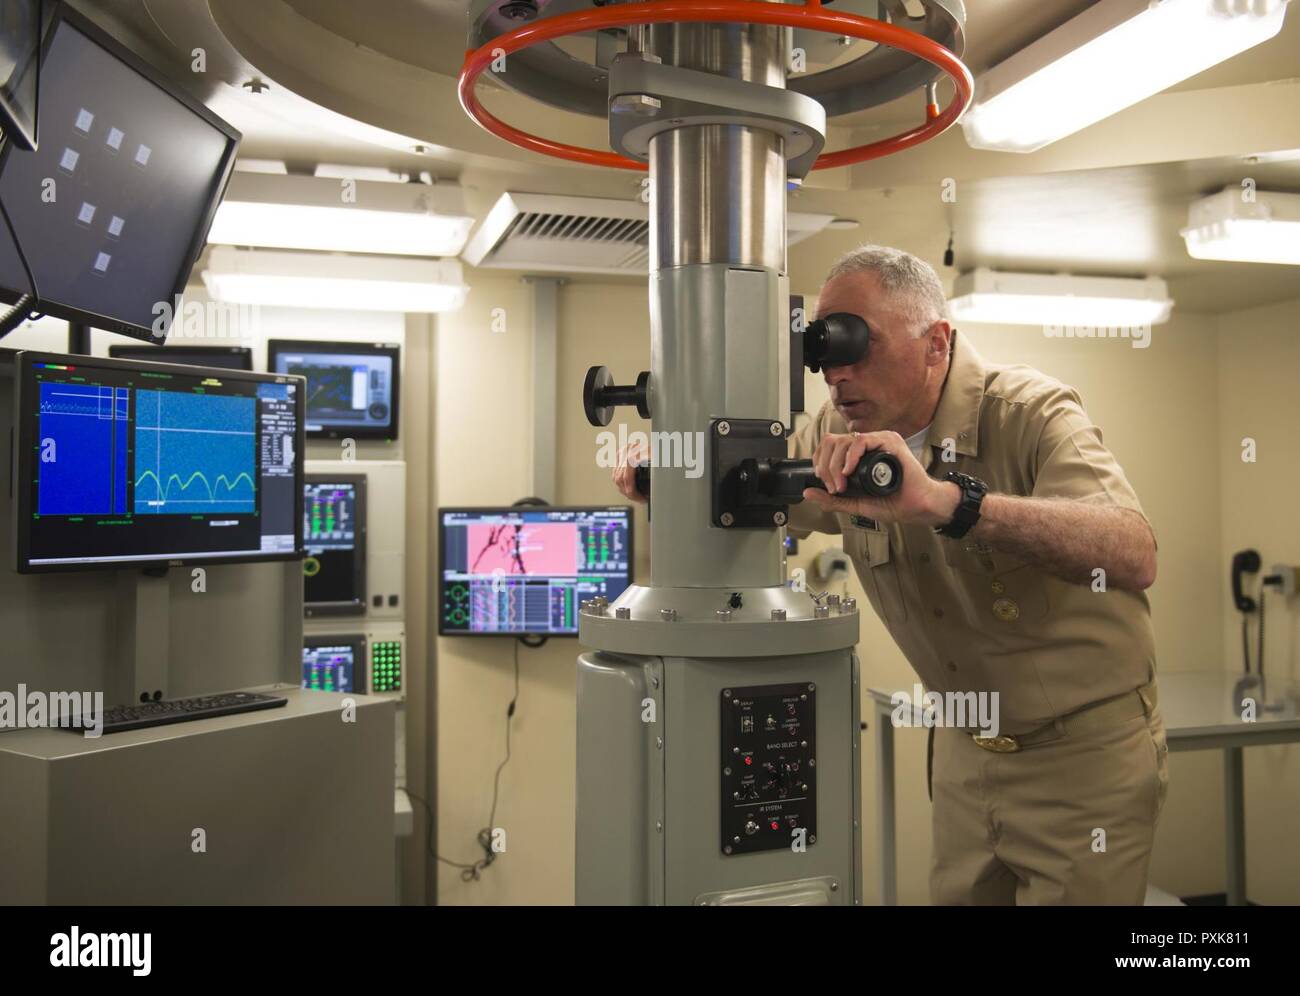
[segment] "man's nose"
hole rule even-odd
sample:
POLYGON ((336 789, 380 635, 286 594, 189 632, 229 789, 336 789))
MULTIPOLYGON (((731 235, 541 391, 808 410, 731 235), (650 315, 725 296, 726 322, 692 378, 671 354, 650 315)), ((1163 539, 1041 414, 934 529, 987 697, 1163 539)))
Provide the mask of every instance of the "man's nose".
POLYGON ((834 386, 850 379, 852 372, 852 367, 848 366, 840 366, 836 367, 824 367, 824 382, 829 386, 834 386))

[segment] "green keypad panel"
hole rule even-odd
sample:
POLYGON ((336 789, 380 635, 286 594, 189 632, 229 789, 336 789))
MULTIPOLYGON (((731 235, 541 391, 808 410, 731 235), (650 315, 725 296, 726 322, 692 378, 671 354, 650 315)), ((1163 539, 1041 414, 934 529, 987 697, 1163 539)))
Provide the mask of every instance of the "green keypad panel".
POLYGON ((402 674, 401 641, 376 641, 372 643, 371 658, 372 688, 374 693, 395 692, 402 690, 402 674))

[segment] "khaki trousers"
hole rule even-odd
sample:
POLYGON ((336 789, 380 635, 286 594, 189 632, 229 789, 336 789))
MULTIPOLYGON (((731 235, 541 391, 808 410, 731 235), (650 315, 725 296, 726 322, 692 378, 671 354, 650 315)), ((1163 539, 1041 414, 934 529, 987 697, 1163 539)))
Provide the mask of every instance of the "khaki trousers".
POLYGON ((1102 729, 1063 737, 1013 753, 994 754, 977 745, 969 734, 952 728, 935 729, 932 784, 933 806, 933 851, 930 887, 932 903, 947 905, 1143 904, 1155 828, 1168 786, 1167 745, 1159 705, 1144 714, 1102 729))

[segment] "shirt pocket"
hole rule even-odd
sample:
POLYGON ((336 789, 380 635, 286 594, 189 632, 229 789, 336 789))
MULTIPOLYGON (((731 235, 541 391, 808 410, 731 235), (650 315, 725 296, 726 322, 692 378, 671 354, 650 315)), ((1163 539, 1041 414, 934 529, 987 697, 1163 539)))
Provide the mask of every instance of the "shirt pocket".
POLYGON ((893 555, 891 535, 887 531, 852 526, 848 526, 844 534, 846 551, 852 559, 863 587, 877 614, 888 623, 901 623, 907 620, 907 612, 897 571, 897 564, 893 555))
POLYGON ((951 570, 954 585, 972 622, 982 628, 986 624, 990 627, 1020 627, 1042 621, 1049 614, 1048 578, 1040 571, 1009 555, 972 540, 944 540, 946 563, 951 570))

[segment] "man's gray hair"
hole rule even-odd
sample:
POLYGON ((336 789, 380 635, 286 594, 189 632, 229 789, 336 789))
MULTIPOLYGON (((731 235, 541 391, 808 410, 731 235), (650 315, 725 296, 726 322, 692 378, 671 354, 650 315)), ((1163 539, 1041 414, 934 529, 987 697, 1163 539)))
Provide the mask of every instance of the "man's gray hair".
POLYGON ((919 336, 935 322, 947 318, 946 295, 935 269, 922 259, 899 249, 877 245, 864 245, 844 255, 831 268, 827 280, 862 272, 874 273, 882 287, 914 325, 913 336, 919 336))

